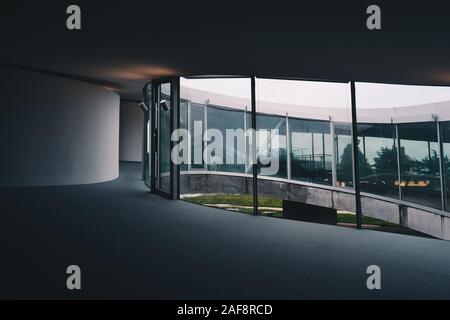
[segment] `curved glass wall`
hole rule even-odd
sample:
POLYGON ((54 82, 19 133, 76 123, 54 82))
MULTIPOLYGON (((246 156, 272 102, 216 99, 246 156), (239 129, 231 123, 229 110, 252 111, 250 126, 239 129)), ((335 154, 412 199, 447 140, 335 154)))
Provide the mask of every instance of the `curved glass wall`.
MULTIPOLYGON (((344 223, 354 223, 354 173, 353 134, 357 135, 359 186, 363 195, 394 202, 450 211, 450 88, 442 87, 406 86, 366 83, 356 83, 357 133, 352 133, 350 83, 339 83, 256 78, 256 131, 254 144, 256 152, 258 187, 258 208, 260 214, 281 217, 293 217, 285 211, 286 201, 305 202, 337 209, 344 223), (335 193, 329 198, 319 190, 331 190, 335 193), (314 192, 305 188, 318 188, 314 192), (340 194, 348 194, 343 199, 340 194)), ((252 136, 248 131, 252 126, 250 78, 196 79, 181 78, 180 127, 189 132, 186 156, 190 161, 181 165, 181 193, 195 202, 239 212, 252 213, 252 136), (219 147, 211 148, 217 142, 219 147)))

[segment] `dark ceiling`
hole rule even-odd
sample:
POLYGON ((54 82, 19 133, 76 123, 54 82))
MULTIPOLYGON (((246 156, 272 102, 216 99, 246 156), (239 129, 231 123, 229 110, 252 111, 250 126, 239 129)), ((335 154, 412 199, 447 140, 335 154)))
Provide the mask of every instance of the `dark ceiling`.
POLYGON ((15 1, 10 4, 2 4, 0 25, 1 39, 0 62, 53 73, 100 84, 116 91, 125 99, 141 99, 141 87, 152 78, 170 75, 222 74, 272 76, 338 80, 349 80, 419 84, 450 85, 450 11, 444 2, 404 1, 375 2, 382 9, 382 31, 369 31, 365 26, 367 16, 365 10, 374 1, 316 1, 311 4, 298 0, 294 2, 280 1, 182 1, 92 1, 15 1), (70 31, 66 29, 66 7, 71 4, 78 4, 82 11, 82 31, 70 31))

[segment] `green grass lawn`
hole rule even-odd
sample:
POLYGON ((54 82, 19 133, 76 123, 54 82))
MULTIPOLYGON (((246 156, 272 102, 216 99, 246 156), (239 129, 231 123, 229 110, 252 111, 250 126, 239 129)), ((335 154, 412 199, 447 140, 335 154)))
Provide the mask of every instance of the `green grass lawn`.
MULTIPOLYGON (((214 203, 221 204, 230 204, 240 206, 253 206, 253 195, 245 195, 223 194, 219 194, 217 195, 206 195, 191 197, 185 197, 184 200, 195 203, 200 204, 210 204, 214 203)), ((275 207, 282 208, 282 200, 263 196, 260 195, 258 198, 258 205, 264 207, 275 207)))
MULTIPOLYGON (((366 216, 363 215, 362 220, 362 224, 365 225, 381 226, 390 227, 398 226, 398 225, 378 219, 372 217, 366 216)), ((356 224, 356 217, 354 214, 342 213, 341 214, 338 210, 338 223, 351 223, 356 224)))
MULTIPOLYGON (((215 195, 205 195, 188 197, 184 197, 183 200, 194 203, 203 205, 207 205, 241 213, 252 214, 253 212, 253 199, 252 195, 220 194, 215 195)), ((258 212, 262 215, 283 218, 282 205, 282 201, 283 200, 260 195, 258 198, 258 205, 259 209, 258 212)), ((384 226, 396 226, 396 225, 388 222, 367 216, 363 216, 363 221, 361 222, 365 225, 384 226)), ((356 218, 355 214, 339 211, 338 212, 338 223, 343 223, 356 224, 356 218)))

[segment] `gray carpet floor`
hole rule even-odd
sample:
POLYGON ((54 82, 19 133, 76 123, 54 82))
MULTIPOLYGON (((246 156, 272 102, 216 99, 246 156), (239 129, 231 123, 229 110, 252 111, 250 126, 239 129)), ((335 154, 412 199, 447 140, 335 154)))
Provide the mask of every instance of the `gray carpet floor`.
POLYGON ((435 239, 342 227, 316 224, 235 213, 188 203, 183 201, 171 201, 149 193, 140 178, 140 164, 122 163, 120 179, 110 182, 90 185, 53 187, 7 188, 0 189, 0 237, 1 245, 0 274, 0 298, 109 298, 128 299, 132 298, 173 299, 311 299, 354 298, 369 299, 392 298, 450 298, 450 242, 435 239), (80 265, 82 272, 82 291, 70 291, 66 289, 66 267, 72 264, 80 265), (374 264, 381 267, 381 290, 371 291, 366 288, 366 267, 374 264))

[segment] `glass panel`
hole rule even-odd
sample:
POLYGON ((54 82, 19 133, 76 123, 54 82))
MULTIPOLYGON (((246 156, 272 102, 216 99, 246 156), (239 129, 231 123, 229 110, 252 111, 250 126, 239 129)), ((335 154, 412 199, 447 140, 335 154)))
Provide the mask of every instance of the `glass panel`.
POLYGON ((289 118, 289 125, 291 148, 291 179, 296 180, 327 185, 332 185, 332 142, 330 132, 330 123, 325 121, 317 121, 289 118))
POLYGON ((340 187, 346 187, 353 188, 353 165, 352 132, 352 127, 351 123, 334 123, 335 140, 336 160, 336 185, 340 187))
POLYGON ((282 178, 287 178, 287 160, 286 127, 287 118, 282 116, 257 114, 257 145, 258 175, 282 178))
POLYGON ((206 106, 198 103, 190 102, 190 131, 192 139, 191 146, 191 169, 205 169, 205 164, 203 158, 204 147, 203 136, 205 130, 204 118, 205 120, 205 110, 206 106))
POLYGON ((352 151, 351 128, 350 87, 348 83, 341 83, 264 79, 257 79, 256 84, 257 137, 258 173, 258 206, 260 214, 277 217, 323 223, 355 223, 354 206, 354 195, 344 190, 339 195, 347 201, 331 201, 331 191, 322 186, 333 186, 334 151, 331 121, 342 123, 336 129, 337 144, 341 151, 339 162, 343 185, 352 187, 352 151))
POLYGON ((246 132, 249 122, 251 128, 251 115, 245 111, 250 108, 250 79, 246 78, 210 79, 190 79, 180 78, 180 86, 181 98, 188 102, 188 129, 192 144, 190 148, 189 166, 190 170, 182 172, 180 184, 182 198, 187 201, 224 209, 235 212, 253 213, 252 174, 245 174, 245 169, 250 167, 248 156, 251 142, 246 132))
POLYGON ((360 183, 361 191, 395 198, 399 198, 397 157, 397 151, 396 132, 395 125, 389 124, 358 124, 358 135, 360 178, 360 183))
POLYGON ((166 192, 170 192, 170 156, 171 152, 170 147, 170 119, 171 97, 171 87, 170 83, 165 83, 160 85, 159 115, 159 138, 159 163, 158 167, 159 169, 158 184, 159 189, 166 192))
POLYGON ((439 159, 439 147, 437 141, 437 127, 435 122, 429 123, 418 123, 398 124, 400 143, 400 156, 401 179, 400 184, 403 200, 408 201, 435 208, 441 208, 441 203, 439 159))
MULTIPOLYGON (((207 120, 208 128, 214 128, 220 131, 223 137, 226 138, 226 129, 240 130, 244 130, 244 112, 240 110, 237 111, 230 108, 224 108, 208 105, 207 112, 207 120)), ((226 158, 227 152, 225 143, 223 143, 222 153, 220 156, 213 153, 213 158, 210 164, 208 164, 208 170, 212 171, 235 172, 240 172, 244 174, 245 164, 239 164, 238 160, 240 156, 245 157, 244 150, 240 150, 235 138, 230 151, 233 155, 232 163, 227 163, 226 158)))

